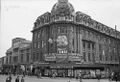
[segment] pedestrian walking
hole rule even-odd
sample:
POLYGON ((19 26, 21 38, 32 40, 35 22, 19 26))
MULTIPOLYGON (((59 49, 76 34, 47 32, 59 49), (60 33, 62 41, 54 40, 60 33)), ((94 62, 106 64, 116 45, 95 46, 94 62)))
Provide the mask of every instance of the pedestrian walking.
POLYGON ((22 75, 21 82, 25 82, 24 79, 24 77, 22 75))
POLYGON ((17 76, 17 79, 16 77, 15 82, 19 82, 19 76, 17 76))
POLYGON ((117 72, 114 77, 116 82, 118 81, 118 77, 117 72))
POLYGON ((99 73, 97 76, 98 82, 100 82, 101 75, 99 73))
POLYGON ((12 79, 11 74, 10 76, 6 78, 6 82, 11 82, 12 79))
POLYGON ((82 82, 82 76, 80 72, 79 75, 80 82, 82 82))
POLYGON ((7 77, 6 80, 6 82, 9 82, 9 77, 7 77))

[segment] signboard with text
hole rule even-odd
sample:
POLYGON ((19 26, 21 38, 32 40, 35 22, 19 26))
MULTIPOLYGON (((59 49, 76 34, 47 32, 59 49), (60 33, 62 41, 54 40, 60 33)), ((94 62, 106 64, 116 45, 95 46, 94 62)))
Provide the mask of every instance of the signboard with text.
POLYGON ((71 61, 82 61, 82 55, 77 53, 72 53, 68 55, 68 60, 71 61))
POLYGON ((44 54, 45 58, 45 61, 55 61, 56 59, 55 53, 50 53, 48 54, 44 54))

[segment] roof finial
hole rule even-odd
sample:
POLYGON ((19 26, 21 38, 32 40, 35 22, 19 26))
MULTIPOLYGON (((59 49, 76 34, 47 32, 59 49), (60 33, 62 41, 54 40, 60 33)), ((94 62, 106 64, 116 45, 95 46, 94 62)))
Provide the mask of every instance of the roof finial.
POLYGON ((67 3, 69 1, 67 0, 58 0, 59 3, 67 3))

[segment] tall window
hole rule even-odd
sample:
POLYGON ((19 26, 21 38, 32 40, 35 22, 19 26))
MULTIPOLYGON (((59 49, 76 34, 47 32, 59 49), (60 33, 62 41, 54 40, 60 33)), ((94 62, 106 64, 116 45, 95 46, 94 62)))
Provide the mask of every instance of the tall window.
POLYGON ((13 57, 13 60, 16 64, 18 61, 18 56, 14 56, 16 57, 13 57))
POLYGON ((38 42, 38 48, 40 48, 40 43, 42 42, 38 42))
POLYGON ((74 50, 74 37, 72 40, 73 50, 72 48, 72 53, 76 52, 74 50))
POLYGON ((8 65, 8 57, 6 57, 6 62, 8 65))
POLYGON ((37 53, 36 56, 36 60, 40 59, 39 58, 39 53, 37 53))
POLYGON ((91 43, 89 41, 88 43, 88 50, 90 50, 90 47, 91 43))
POLYGON ((34 33, 34 39, 37 39, 37 33, 34 33))
POLYGON ((21 62, 23 62, 23 54, 21 54, 21 62))
POLYGON ((92 60, 94 64, 95 61, 95 53, 92 53, 92 60))
POLYGON ((85 41, 83 41, 83 49, 85 49, 85 41))
POLYGON ((29 62, 29 53, 27 53, 27 62, 29 62))
POLYGON ((40 37, 41 32, 39 30, 37 37, 37 38, 41 38, 40 37))
POLYGON ((33 61, 35 61, 35 53, 33 53, 33 61))
POLYGON ((95 44, 93 42, 92 44, 92 50, 96 49, 95 48, 95 44))
POLYGON ((100 43, 99 45, 99 50, 100 54, 102 50, 102 47, 100 43))
POLYGON ((100 61, 102 61, 102 54, 99 54, 100 61))
POLYGON ((11 59, 12 57, 10 55, 10 62, 11 64, 11 59))
POLYGON ((37 47, 37 43, 34 43, 33 47, 34 46, 35 49, 37 47))
POLYGON ((85 62, 86 60, 86 52, 83 52, 83 58, 85 62))
POLYGON ((88 56, 88 61, 91 61, 91 53, 89 51, 88 56))

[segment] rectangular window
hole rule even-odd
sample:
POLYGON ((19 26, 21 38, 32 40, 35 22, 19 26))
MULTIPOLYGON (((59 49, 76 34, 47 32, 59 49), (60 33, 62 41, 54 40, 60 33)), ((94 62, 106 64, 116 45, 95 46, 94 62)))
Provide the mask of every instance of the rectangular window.
POLYGON ((101 52, 102 48, 101 44, 99 44, 99 52, 101 52))
POLYGON ((37 37, 37 33, 34 33, 34 38, 36 41, 37 37))
POLYGON ((95 45, 96 44, 92 43, 92 50, 95 50, 95 45))
POLYGON ((16 64, 18 61, 18 57, 16 55, 14 58, 13 56, 13 60, 16 64))
POLYGON ((27 51, 25 52, 28 52, 29 54, 30 50, 29 48, 25 50, 27 51))
POLYGON ((85 41, 83 41, 83 49, 85 49, 85 41))
POLYGON ((37 53, 36 56, 36 61, 38 61, 39 57, 39 53, 37 53))
POLYGON ((95 53, 92 53, 92 60, 94 64, 95 61, 95 53))
POLYGON ((33 53, 33 61, 35 61, 35 53, 33 53))
POLYGON ((21 62, 23 62, 23 54, 21 54, 21 62))
POLYGON ((12 60, 11 61, 12 57, 10 55, 10 64, 12 60))
POLYGON ((83 58, 85 62, 86 60, 86 52, 83 52, 83 58))
POLYGON ((40 48, 40 43, 42 42, 38 42, 38 48, 40 48))
POLYGON ((37 38, 41 38, 40 37, 41 32, 39 30, 37 37, 37 38))
POLYGON ((25 50, 20 50, 21 53, 25 52, 23 51, 25 50))
POLYGON ((29 62, 29 53, 27 53, 27 62, 29 62))
POLYGON ((91 43, 89 41, 88 43, 88 50, 90 50, 90 47, 91 43))
POLYGON ((72 40, 73 52, 74 50, 74 37, 72 40))
POLYGON ((91 61, 91 53, 88 53, 88 61, 91 61))
POLYGON ((100 61, 102 61, 102 54, 99 54, 100 61))
POLYGON ((37 46, 37 43, 34 43, 34 48, 38 47, 37 46))

